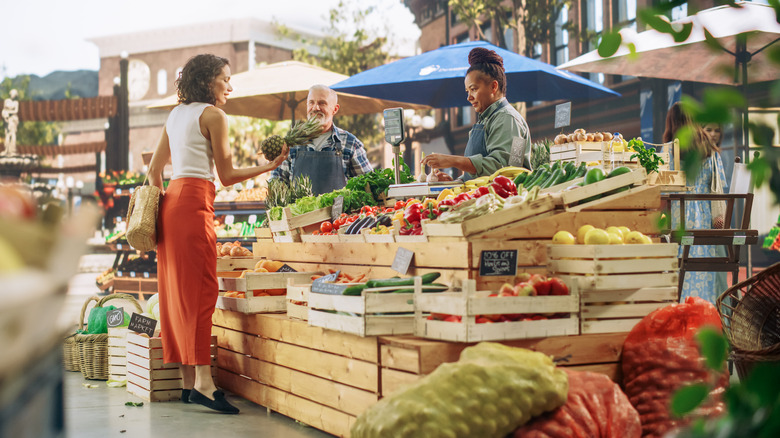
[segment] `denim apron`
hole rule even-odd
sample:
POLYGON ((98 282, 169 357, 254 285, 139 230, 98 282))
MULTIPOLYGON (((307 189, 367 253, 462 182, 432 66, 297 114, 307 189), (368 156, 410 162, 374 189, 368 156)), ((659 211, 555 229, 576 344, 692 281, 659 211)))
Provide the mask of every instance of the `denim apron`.
MULTIPOLYGON (((464 156, 469 157, 475 155, 487 156, 488 154, 485 141, 484 123, 475 123, 470 131, 467 145, 465 149, 464 156)), ((464 182, 477 177, 465 171, 462 178, 464 182)), ((503 101, 496 110, 497 111, 509 105, 507 101, 503 101)))
POLYGON ((311 179, 313 195, 318 195, 340 189, 345 187, 346 183, 346 179, 343 165, 342 150, 337 141, 335 150, 310 151, 304 145, 297 151, 292 175, 294 179, 300 176, 307 176, 311 179))

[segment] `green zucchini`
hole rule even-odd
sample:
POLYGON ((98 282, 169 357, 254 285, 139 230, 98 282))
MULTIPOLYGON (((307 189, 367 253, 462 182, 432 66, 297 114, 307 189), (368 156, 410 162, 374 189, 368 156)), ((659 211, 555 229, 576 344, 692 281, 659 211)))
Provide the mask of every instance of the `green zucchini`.
POLYGON ((361 295, 362 291, 367 288, 367 284, 360 284, 358 285, 353 285, 348 287, 342 291, 342 295, 354 296, 358 296, 361 295))
POLYGON ((558 168, 550 175, 551 176, 539 185, 540 189, 544 189, 549 187, 552 186, 555 181, 560 178, 564 171, 560 168, 558 168))
POLYGON ((519 187, 520 186, 521 186, 526 179, 530 174, 528 173, 523 172, 519 174, 518 174, 514 180, 515 185, 519 187))
POLYGON ((529 189, 533 187, 538 184, 542 181, 546 180, 551 174, 550 172, 546 170, 542 170, 537 177, 533 179, 526 184, 524 184, 525 189, 529 189))
MULTIPOLYGON (((396 278, 373 280, 369 280, 366 284, 366 288, 390 287, 399 286, 414 286, 414 277, 410 277, 408 278, 396 278)), ((433 272, 422 275, 423 284, 431 284, 442 275, 438 272, 433 272)))
MULTIPOLYGON (((422 292, 442 292, 448 290, 450 287, 439 283, 431 283, 433 284, 423 285, 422 288, 422 292)), ((405 288, 392 291, 394 293, 414 293, 414 288, 405 288)))

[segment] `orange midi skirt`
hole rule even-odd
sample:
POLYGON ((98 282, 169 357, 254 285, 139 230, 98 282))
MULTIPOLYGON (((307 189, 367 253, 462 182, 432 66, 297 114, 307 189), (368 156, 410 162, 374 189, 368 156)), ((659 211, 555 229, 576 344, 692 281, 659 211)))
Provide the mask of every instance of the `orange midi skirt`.
POLYGON ((181 363, 185 365, 210 365, 210 345, 213 314, 218 295, 218 284, 216 274, 216 235, 213 223, 215 190, 214 184, 207 180, 196 178, 183 178, 170 181, 162 201, 158 217, 158 279, 161 333, 164 359, 164 363, 181 363))

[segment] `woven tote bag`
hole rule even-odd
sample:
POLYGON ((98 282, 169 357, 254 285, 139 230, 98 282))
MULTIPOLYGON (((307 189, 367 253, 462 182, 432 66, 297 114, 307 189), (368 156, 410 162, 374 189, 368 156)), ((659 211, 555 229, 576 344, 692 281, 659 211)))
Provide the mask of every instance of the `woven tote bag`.
POLYGON ((161 195, 161 191, 158 187, 150 185, 146 185, 146 180, 143 185, 135 189, 128 206, 126 239, 131 246, 137 250, 144 252, 151 251, 155 249, 157 241, 156 229, 158 210, 161 195))

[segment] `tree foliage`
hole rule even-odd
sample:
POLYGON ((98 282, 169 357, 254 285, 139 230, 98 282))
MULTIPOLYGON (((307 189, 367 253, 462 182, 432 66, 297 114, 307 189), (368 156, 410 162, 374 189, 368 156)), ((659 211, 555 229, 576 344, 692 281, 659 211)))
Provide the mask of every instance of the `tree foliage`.
MULTIPOLYGON (((59 124, 53 122, 35 121, 25 121, 20 118, 20 123, 17 132, 17 145, 50 145, 55 144, 60 132, 59 124)), ((14 78, 5 77, 0 85, 0 101, 3 101, 9 97, 11 89, 16 89, 18 93, 18 99, 20 102, 33 100, 33 93, 29 92, 30 77, 26 75, 22 75, 14 78)), ((5 122, 0 118, 0 126, 5 130, 5 122)))
MULTIPOLYGON (((338 5, 330 10, 324 38, 314 40, 298 37, 304 46, 293 51, 294 59, 316 65, 335 72, 350 76, 386 63, 389 58, 387 50, 389 29, 369 29, 367 23, 368 16, 377 12, 374 6, 366 6, 358 2, 340 1, 338 5), (307 47, 313 46, 317 48, 317 55, 312 53, 307 47)), ((337 116, 334 121, 336 125, 354 134, 366 145, 379 143, 382 138, 382 128, 377 113, 351 116, 337 116)), ((280 24, 277 28, 282 35, 291 35, 291 30, 280 24)))
MULTIPOLYGON (((571 6, 571 0, 513 0, 509 3, 502 0, 450 0, 449 4, 453 11, 460 19, 476 29, 478 37, 485 40, 485 36, 481 28, 483 23, 492 21, 498 31, 496 37, 499 46, 503 48, 509 47, 505 38, 505 31, 510 28, 514 30, 514 43, 517 53, 524 55, 533 53, 533 47, 538 44, 545 44, 553 41, 557 22, 563 8, 571 6)), ((573 31, 574 27, 571 20, 563 24, 563 29, 573 31)))
MULTIPOLYGON (((747 106, 747 98, 735 87, 710 88, 705 92, 701 103, 686 95, 683 100, 684 110, 692 117, 693 121, 700 124, 713 123, 732 123, 736 126, 743 126, 742 115, 747 106)), ((774 128, 765 124, 751 121, 748 126, 742 128, 749 130, 760 152, 752 157, 745 157, 751 162, 747 165, 751 172, 753 182, 757 188, 768 183, 777 203, 780 203, 780 152, 773 146, 774 128)), ((672 35, 676 42, 683 42, 689 38, 691 31, 690 26, 673 27, 665 17, 675 7, 689 3, 682 0, 674 0, 640 10, 637 15, 647 26, 660 32, 672 35)), ((600 56, 607 57, 614 55, 623 42, 617 28, 609 32, 612 37, 603 39, 598 48, 600 56)), ((764 56, 780 70, 780 43, 776 43, 758 56, 764 56)), ((772 86, 768 98, 775 106, 780 102, 780 80, 776 80, 772 86)), ((705 29, 706 44, 717 50, 726 49, 705 29)), ((774 10, 776 19, 780 24, 780 0, 770 0, 769 4, 774 10)), ((695 154, 687 154, 685 168, 696 168, 695 163, 689 162, 696 159, 695 154)), ((737 8, 741 6, 729 1, 728 6, 737 8)), ((681 138, 681 148, 687 147, 686 141, 681 138)), ((733 75, 733 71, 723 73, 733 75)), ((777 122, 780 127, 780 115, 777 122)))

